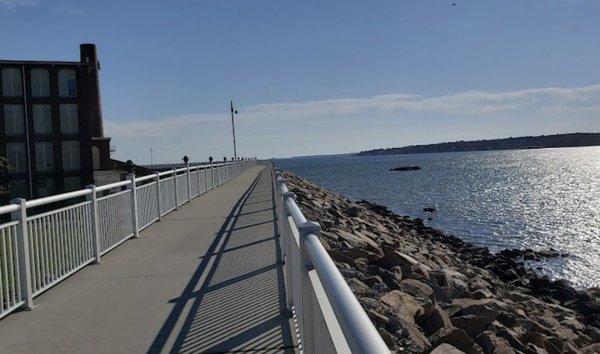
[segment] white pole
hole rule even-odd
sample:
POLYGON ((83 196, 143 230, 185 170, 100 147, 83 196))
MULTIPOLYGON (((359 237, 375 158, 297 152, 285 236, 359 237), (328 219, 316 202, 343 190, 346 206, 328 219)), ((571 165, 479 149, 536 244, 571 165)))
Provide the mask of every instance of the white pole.
POLYGON ((132 222, 133 232, 135 238, 139 238, 139 228, 137 206, 137 194, 136 181, 135 174, 131 173, 126 176, 127 180, 132 182, 126 187, 131 190, 130 197, 131 195, 131 204, 132 222))
POLYGON ((162 214, 161 199, 160 180, 160 176, 159 172, 156 172, 155 177, 156 184, 157 200, 157 207, 158 217, 158 221, 162 221, 162 214))
POLYGON ((12 200, 12 204, 16 204, 20 206, 20 209, 11 214, 12 220, 19 221, 17 227, 19 266, 19 278, 22 298, 25 302, 25 308, 30 309, 34 308, 31 279, 31 270, 29 250, 29 240, 27 226, 27 222, 26 199, 19 198, 12 200))
POLYGON ((99 226, 98 211, 97 194, 95 185, 88 185, 86 188, 92 191, 87 197, 87 198, 91 203, 92 232, 93 242, 93 250, 95 259, 95 263, 101 263, 101 248, 99 226))

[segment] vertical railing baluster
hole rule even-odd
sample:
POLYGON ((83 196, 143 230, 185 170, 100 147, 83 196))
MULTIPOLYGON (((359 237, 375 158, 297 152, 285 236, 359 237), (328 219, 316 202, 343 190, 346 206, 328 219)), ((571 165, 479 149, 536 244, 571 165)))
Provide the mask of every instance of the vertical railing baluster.
POLYGON ((212 160, 210 163, 211 175, 211 190, 214 189, 215 185, 214 177, 214 168, 212 160))
POLYGON ((179 209, 178 203, 178 199, 177 182, 177 173, 176 169, 173 169, 173 173, 174 189, 175 205, 175 209, 179 209))
POLYGON ((191 200, 191 180, 189 163, 186 163, 186 172, 187 184, 187 188, 188 202, 192 201, 191 200))
POLYGON ((155 177, 156 185, 157 203, 158 221, 162 221, 162 217, 161 200, 161 195, 160 180, 160 176, 159 172, 156 172, 155 177))
POLYGON ((197 191, 197 195, 195 196, 199 196, 201 193, 200 173, 200 169, 198 165, 197 167, 196 172, 197 191))
POLYGON ((90 216, 91 214, 92 241, 93 251, 95 259, 95 263, 101 263, 101 259, 100 237, 99 227, 98 210, 97 194, 95 185, 88 185, 86 188, 91 190, 91 194, 86 197, 91 203, 91 209, 90 216))
POLYGON ((138 213, 137 198, 137 194, 136 181, 135 174, 131 173, 126 175, 126 179, 132 182, 126 188, 130 190, 131 206, 131 215, 132 221, 131 219, 133 229, 134 237, 139 239, 139 226, 138 213))
POLYGON ((19 210, 14 212, 11 214, 12 220, 19 221, 17 228, 17 242, 18 246, 20 285, 23 300, 25 301, 25 309, 31 309, 35 306, 33 302, 33 296, 31 278, 31 273, 29 241, 27 226, 27 219, 26 200, 21 198, 13 199, 12 203, 20 206, 19 210))

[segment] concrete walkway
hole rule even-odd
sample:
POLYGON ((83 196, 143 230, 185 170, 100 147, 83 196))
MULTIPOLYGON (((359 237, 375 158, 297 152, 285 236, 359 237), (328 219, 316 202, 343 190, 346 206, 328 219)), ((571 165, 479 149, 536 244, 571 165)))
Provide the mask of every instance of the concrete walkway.
POLYGON ((36 299, 38 307, 33 310, 15 313, 0 321, 0 353, 150 353, 169 352, 193 353, 252 352, 271 353, 294 352, 288 319, 280 315, 285 305, 282 270, 279 260, 280 251, 277 241, 270 170, 257 167, 228 183, 186 204, 143 231, 140 238, 130 240, 103 257, 101 264, 87 267, 36 299))

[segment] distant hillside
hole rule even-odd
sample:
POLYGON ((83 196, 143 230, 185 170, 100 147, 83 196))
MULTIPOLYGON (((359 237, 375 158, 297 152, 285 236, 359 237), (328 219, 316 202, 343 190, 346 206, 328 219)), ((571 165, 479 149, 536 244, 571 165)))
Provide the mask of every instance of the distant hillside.
POLYGON ((362 151, 354 155, 358 156, 388 155, 401 154, 426 153, 469 151, 502 150, 568 147, 591 146, 600 145, 600 133, 572 133, 565 134, 534 136, 486 140, 449 142, 423 145, 415 145, 396 148, 378 149, 362 151))

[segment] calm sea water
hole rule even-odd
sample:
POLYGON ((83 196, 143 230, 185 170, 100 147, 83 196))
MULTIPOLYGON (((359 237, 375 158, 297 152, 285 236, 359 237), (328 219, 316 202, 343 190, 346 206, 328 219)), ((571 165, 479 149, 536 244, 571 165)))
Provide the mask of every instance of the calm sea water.
POLYGON ((553 278, 565 278, 578 287, 600 286, 600 147, 422 154, 367 157, 340 156, 295 158, 278 160, 279 166, 315 183, 353 199, 365 199, 387 206, 398 214, 423 218, 427 225, 437 228, 479 245, 487 246, 493 251, 509 248, 555 249, 569 253, 571 257, 555 259, 530 265, 553 278), (419 171, 393 172, 388 169, 399 165, 418 165, 423 168, 419 171), (422 212, 423 207, 434 207, 438 210, 433 214, 422 212))

